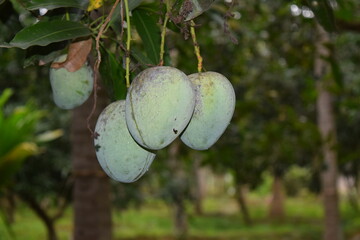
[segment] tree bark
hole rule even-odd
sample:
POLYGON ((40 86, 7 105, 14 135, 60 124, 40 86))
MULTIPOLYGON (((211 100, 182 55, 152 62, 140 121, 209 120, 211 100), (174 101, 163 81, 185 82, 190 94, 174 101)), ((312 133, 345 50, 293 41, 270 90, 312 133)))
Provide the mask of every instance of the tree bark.
POLYGON ((172 175, 170 180, 172 189, 171 190, 173 205, 174 216, 175 234, 176 239, 186 239, 188 230, 187 216, 186 214, 185 203, 186 181, 186 177, 184 173, 182 164, 179 158, 181 142, 177 139, 169 146, 169 154, 168 165, 172 175))
POLYGON ((252 222, 248 209, 244 193, 245 187, 241 184, 237 183, 235 187, 236 189, 236 199, 241 210, 244 223, 249 226, 252 225, 252 222))
POLYGON ((198 215, 202 215, 203 213, 203 208, 202 204, 204 192, 203 185, 204 185, 201 172, 201 168, 202 156, 200 153, 194 152, 193 155, 193 165, 194 183, 193 187, 194 205, 194 209, 196 214, 198 215))
MULTIPOLYGON (((93 96, 82 105, 73 110, 71 131, 72 151, 72 165, 74 181, 73 195, 74 201, 74 225, 73 240, 110 240, 112 237, 111 214, 110 191, 109 179, 102 170, 97 160, 93 143, 93 139, 87 125, 87 119, 93 107, 94 103, 93 96)), ((99 92, 95 111, 89 123, 93 130, 98 116, 107 104, 107 99, 103 92, 99 92)))
POLYGON ((283 188, 283 181, 282 176, 278 175, 275 174, 273 183, 272 188, 272 198, 270 204, 269 217, 274 220, 280 221, 281 219, 282 221, 285 216, 284 204, 285 202, 285 196, 283 188))
POLYGON ((340 227, 340 216, 338 203, 337 182, 338 169, 337 168, 337 155, 335 147, 337 141, 336 136, 336 126, 333 108, 333 97, 329 89, 333 81, 325 77, 329 76, 330 68, 329 64, 325 59, 329 58, 330 52, 326 45, 330 43, 329 35, 321 26, 317 24, 318 39, 316 45, 316 57, 315 61, 314 72, 317 82, 317 89, 318 93, 317 102, 317 122, 322 141, 322 154, 324 166, 324 169, 321 175, 322 191, 322 195, 323 199, 325 216, 324 227, 324 231, 323 240, 338 240, 342 239, 342 235, 340 227))
POLYGON ((56 240, 58 239, 54 223, 55 223, 55 219, 51 218, 48 214, 33 197, 29 194, 23 193, 19 193, 19 195, 20 199, 26 203, 36 214, 43 222, 46 228, 47 232, 47 239, 50 240, 56 240))

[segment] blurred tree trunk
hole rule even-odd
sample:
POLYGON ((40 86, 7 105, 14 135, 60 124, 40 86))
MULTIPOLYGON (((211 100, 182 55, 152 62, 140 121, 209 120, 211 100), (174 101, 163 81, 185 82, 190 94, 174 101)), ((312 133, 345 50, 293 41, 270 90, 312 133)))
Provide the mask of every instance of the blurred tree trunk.
POLYGON ((333 110, 333 96, 329 89, 334 82, 329 76, 331 71, 330 66, 326 59, 330 56, 330 51, 327 46, 330 42, 328 33, 318 24, 317 25, 318 38, 316 45, 316 56, 314 70, 315 77, 317 81, 317 89, 318 93, 317 102, 317 119, 319 131, 322 139, 322 155, 324 163, 324 169, 321 176, 322 188, 322 195, 324 203, 325 219, 324 240, 338 240, 342 239, 340 225, 340 216, 338 203, 337 182, 337 154, 335 148, 337 140, 336 137, 336 127, 335 118, 333 110))
POLYGON ((193 156, 192 160, 193 160, 194 183, 193 187, 194 205, 194 209, 196 214, 198 215, 202 215, 203 213, 203 208, 202 204, 204 192, 203 185, 204 185, 203 181, 201 171, 202 154, 201 154, 197 152, 193 152, 193 156))
POLYGON ((6 189, 5 190, 5 195, 3 199, 0 199, 1 200, 0 204, 0 208, 2 208, 4 209, 5 217, 7 223, 10 224, 14 223, 15 219, 16 202, 15 201, 15 194, 12 189, 8 188, 6 189))
POLYGON ((247 205, 245 196, 244 191, 245 193, 245 187, 243 184, 237 183, 235 187, 236 189, 236 199, 241 210, 244 223, 249 226, 252 225, 252 220, 251 220, 247 205))
POLYGON ((41 206, 35 199, 31 193, 19 192, 18 194, 19 198, 29 206, 42 221, 44 224, 46 228, 47 232, 47 239, 50 240, 56 240, 58 239, 57 234, 55 228, 55 220, 58 218, 53 218, 48 214, 46 210, 41 207, 41 206))
POLYGON ((180 153, 180 148, 181 144, 180 140, 176 139, 169 147, 169 155, 168 164, 170 172, 172 173, 170 181, 171 181, 171 188, 170 190, 173 203, 174 219, 175 231, 175 235, 177 239, 186 239, 188 230, 187 218, 185 204, 185 196, 187 187, 186 184, 186 177, 183 168, 181 160, 179 157, 180 153))
POLYGON ((285 197, 283 183, 283 176, 279 174, 274 174, 274 178, 272 188, 272 196, 270 204, 269 215, 270 218, 274 220, 278 220, 278 221, 283 219, 285 215, 284 205, 285 201, 285 197))
MULTIPOLYGON (((73 199, 74 197, 74 227, 73 240, 110 240, 112 237, 111 214, 110 195, 110 190, 109 179, 102 170, 97 160, 93 143, 93 139, 87 127, 87 117, 89 116, 94 104, 93 97, 90 97, 84 104, 73 110, 71 131, 72 151, 72 164, 74 180, 73 199)), ((103 93, 99 91, 95 112, 91 119, 90 124, 92 130, 99 115, 105 107, 107 103, 107 99, 103 93)))

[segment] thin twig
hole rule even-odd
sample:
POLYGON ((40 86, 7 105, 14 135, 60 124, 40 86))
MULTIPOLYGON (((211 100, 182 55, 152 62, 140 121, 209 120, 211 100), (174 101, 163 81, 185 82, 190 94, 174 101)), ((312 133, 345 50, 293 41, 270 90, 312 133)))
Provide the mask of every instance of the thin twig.
POLYGON ((169 14, 167 13, 166 12, 165 17, 162 29, 161 36, 160 54, 160 61, 159 66, 163 66, 164 62, 165 44, 166 28, 167 23, 169 19, 169 14))
POLYGON ((127 25, 127 40, 125 58, 126 56, 126 73, 125 77, 126 81, 126 87, 129 88, 130 86, 130 53, 131 35, 131 31, 130 16, 128 4, 128 0, 124 0, 125 4, 126 19, 127 25))
POLYGON ((95 40, 96 44, 97 59, 96 60, 93 68, 94 72, 94 91, 93 95, 94 97, 94 102, 93 107, 88 117, 87 118, 87 126, 93 137, 94 137, 94 133, 91 128, 90 124, 90 120, 94 113, 96 108, 97 102, 97 98, 98 82, 97 84, 98 78, 98 72, 101 61, 100 43, 100 39, 101 37, 104 33, 107 26, 111 19, 116 7, 118 4, 120 0, 116 0, 109 14, 102 25, 101 26, 97 36, 95 40))
POLYGON ((192 39, 194 44, 194 51, 196 55, 198 61, 198 65, 197 69, 199 73, 200 71, 201 73, 203 66, 202 67, 203 59, 200 53, 200 48, 196 38, 195 28, 195 24, 193 20, 191 20, 190 30, 192 39))

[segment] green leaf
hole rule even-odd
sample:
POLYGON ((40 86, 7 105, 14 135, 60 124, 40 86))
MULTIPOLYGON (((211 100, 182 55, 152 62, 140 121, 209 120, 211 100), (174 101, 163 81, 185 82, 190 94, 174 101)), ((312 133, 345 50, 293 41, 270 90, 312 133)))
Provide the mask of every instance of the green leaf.
MULTIPOLYGON (((0 98, 0 107, 1 109, 4 105, 6 103, 13 93, 13 90, 9 88, 6 89, 1 93, 0 98)), ((1 110, 0 113, 1 115, 1 110)))
POLYGON ((25 28, 18 32, 10 43, 14 47, 25 49, 31 46, 37 45, 41 46, 45 46, 51 43, 80 37, 87 36, 91 34, 90 30, 81 23, 68 21, 56 20, 57 21, 41 22, 25 28))
POLYGON ((26 50, 26 54, 23 66, 24 68, 32 65, 41 63, 42 66, 51 62, 57 57, 61 54, 62 50, 68 45, 68 41, 63 41, 61 42, 52 43, 46 46, 34 46, 30 47, 26 50))
POLYGON ((334 13, 332 8, 328 0, 318 0, 315 5, 313 1, 307 0, 308 5, 313 12, 314 12, 315 16, 319 23, 323 26, 326 31, 331 32, 335 32, 336 30, 334 13))
POLYGON ((49 10, 64 7, 71 7, 86 10, 89 2, 88 0, 34 0, 28 1, 30 0, 24 0, 26 1, 21 1, 24 5, 26 9, 31 10, 35 10, 41 8, 45 8, 49 10))
POLYGON ((3 42, 1 43, 0 44, 0 48, 12 48, 13 46, 12 45, 8 43, 3 42))
POLYGON ((140 3, 144 0, 131 0, 133 1, 129 1, 129 11, 131 11, 140 5, 140 3))
POLYGON ((208 10, 214 2, 216 0, 185 0, 182 5, 180 9, 179 15, 180 15, 187 21, 191 20, 200 15, 204 12, 208 10))
POLYGON ((102 49, 102 59, 101 64, 99 70, 102 77, 102 80, 108 92, 108 94, 112 100, 116 100, 125 99, 127 90, 125 80, 125 71, 121 63, 117 59, 115 55, 109 51, 102 49))
MULTIPOLYGON (((122 24, 121 13, 121 4, 118 4, 116 7, 112 17, 109 23, 109 24, 116 33, 119 34, 121 33, 122 24)), ((131 0, 133 1, 129 1, 129 11, 131 11, 138 7, 142 1, 143 0, 131 0)))
POLYGON ((141 52, 138 48, 134 47, 132 47, 131 54, 131 56, 137 60, 141 65, 153 65, 152 60, 151 60, 141 52))
POLYGON ((135 9, 133 12, 133 21, 135 25, 136 29, 142 40, 147 56, 152 62, 153 65, 157 65, 159 62, 160 44, 161 40, 160 35, 160 30, 157 24, 156 18, 153 17, 150 12, 142 9, 135 9))

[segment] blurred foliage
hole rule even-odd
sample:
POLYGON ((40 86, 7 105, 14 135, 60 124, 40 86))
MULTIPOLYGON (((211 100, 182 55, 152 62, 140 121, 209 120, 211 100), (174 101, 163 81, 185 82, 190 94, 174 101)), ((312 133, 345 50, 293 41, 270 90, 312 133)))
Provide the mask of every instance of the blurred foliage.
POLYGON ((9 89, 5 89, 0 96, 0 190, 6 184, 21 167, 23 162, 27 157, 39 153, 39 148, 35 142, 35 137, 36 125, 40 118, 44 116, 44 113, 38 110, 29 104, 25 106, 18 107, 14 109, 6 109, 4 105, 13 92, 9 89))

